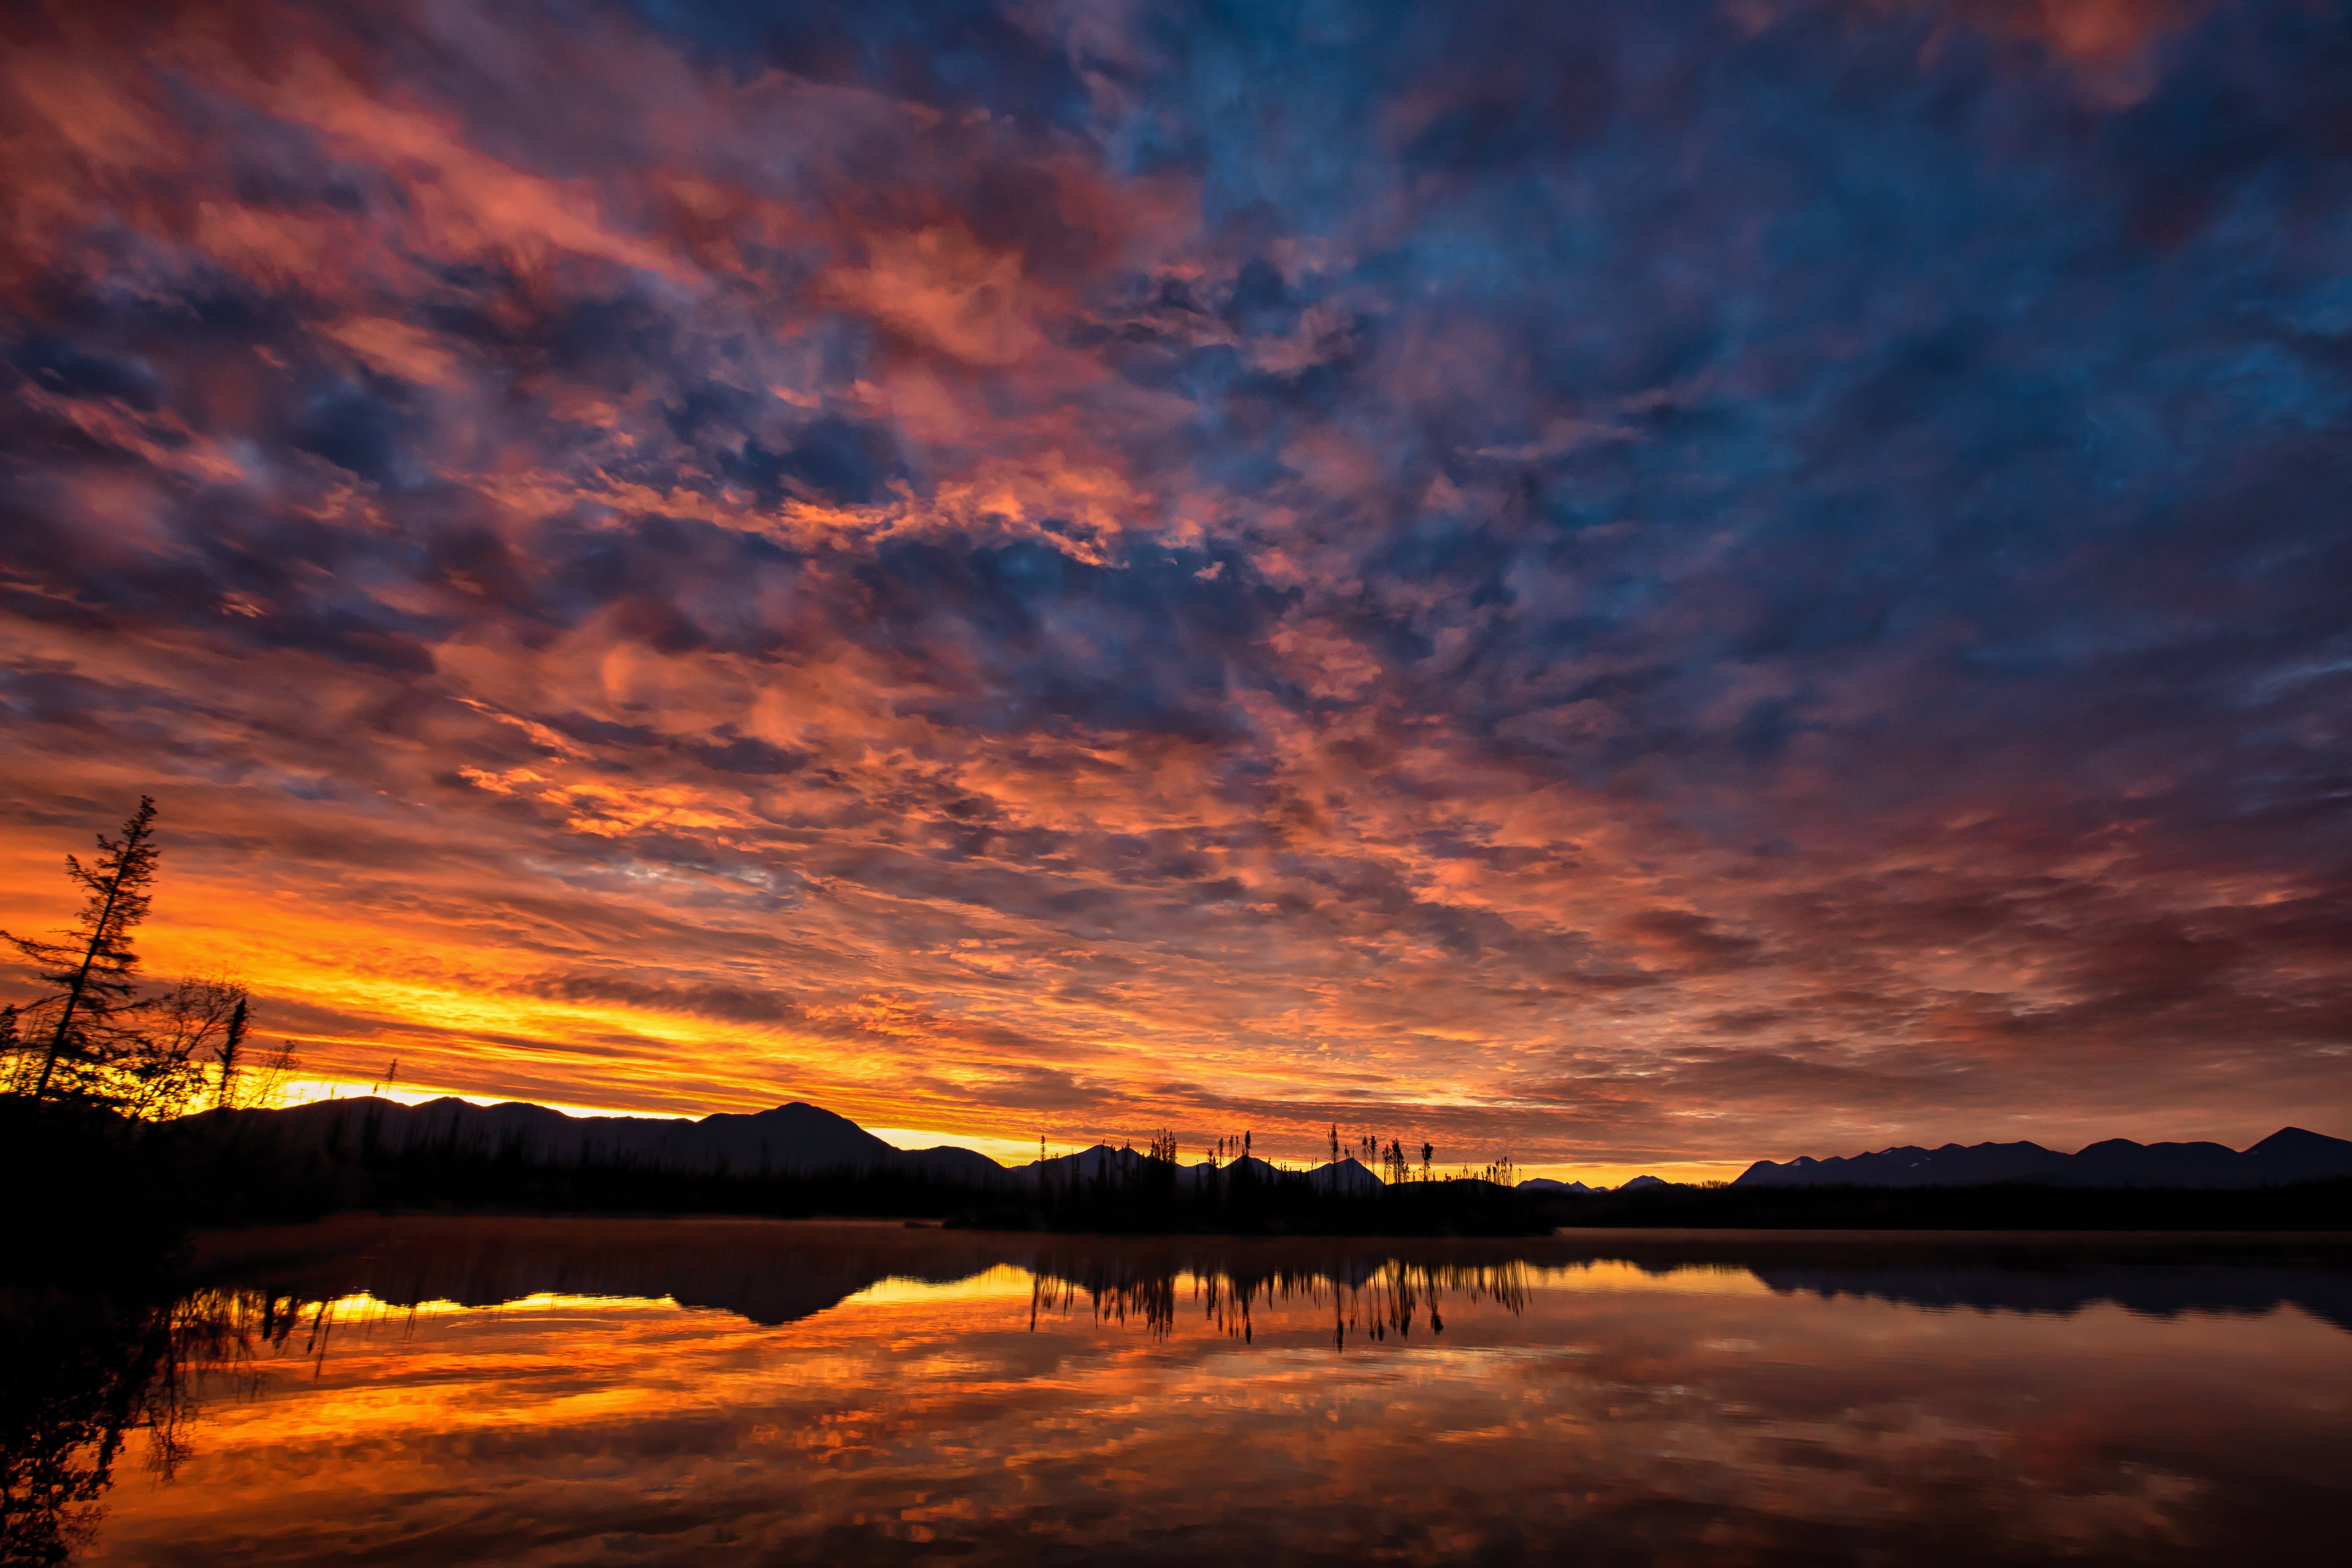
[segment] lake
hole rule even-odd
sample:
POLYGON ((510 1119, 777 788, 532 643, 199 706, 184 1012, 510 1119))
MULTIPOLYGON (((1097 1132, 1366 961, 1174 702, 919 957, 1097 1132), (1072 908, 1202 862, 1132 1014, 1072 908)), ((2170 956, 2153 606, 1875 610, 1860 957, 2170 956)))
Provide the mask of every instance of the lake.
POLYGON ((106 1563, 630 1564, 907 1562, 1837 1563, 2341 1562, 2352 1425, 2352 1279, 2341 1240, 1610 1233, 1501 1242, 1087 1238, 814 1222, 357 1219, 212 1240, 204 1262, 218 1287, 179 1304, 182 1362, 155 1426, 134 1433, 83 1521, 79 1563, 106 1563))

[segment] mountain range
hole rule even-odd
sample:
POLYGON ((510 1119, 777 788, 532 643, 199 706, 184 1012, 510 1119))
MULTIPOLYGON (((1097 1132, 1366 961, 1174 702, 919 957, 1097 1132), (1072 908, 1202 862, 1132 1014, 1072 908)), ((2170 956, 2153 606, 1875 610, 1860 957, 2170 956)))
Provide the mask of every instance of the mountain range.
MULTIPOLYGON (((447 1097, 411 1106, 373 1096, 230 1114, 268 1124, 299 1142, 356 1142, 369 1132, 386 1147, 446 1141, 478 1146, 519 1146, 528 1159, 547 1162, 623 1155, 665 1165, 742 1171, 900 1170, 966 1184, 1022 1186, 1089 1181, 1138 1169, 1145 1155, 1105 1144, 1009 1168, 965 1147, 899 1150, 835 1112, 798 1100, 754 1113, 716 1113, 696 1121, 617 1116, 575 1117, 534 1104, 511 1102, 483 1106, 447 1097)), ((2352 1175, 2352 1142, 2287 1127, 2242 1152, 2213 1142, 2139 1143, 2117 1138, 2069 1155, 2029 1142, 1894 1148, 1846 1157, 1756 1162, 1733 1185, 1972 1186, 2013 1182, 2079 1186, 2248 1189, 2352 1175)), ((1382 1185, 1381 1177, 1352 1158, 1307 1170, 1309 1179, 1344 1192, 1370 1192, 1382 1185)), ((1192 1184, 1230 1181, 1238 1168, 1271 1178, 1277 1167, 1246 1156, 1182 1167, 1179 1179, 1192 1184)), ((1533 1177, 1517 1184, 1520 1191, 1596 1194, 1608 1188, 1533 1177)), ((1622 1184, 1628 1191, 1670 1184, 1643 1174, 1622 1184)))
POLYGON ((2352 1175, 2352 1142, 2287 1127, 2242 1151, 2207 1142, 2144 1144, 2118 1138, 2095 1143, 2070 1155, 2028 1142, 1928 1148, 1905 1146, 1845 1157, 1755 1163, 1731 1184, 1738 1186, 1858 1185, 1890 1187, 1971 1186, 2013 1182, 2091 1187, 2157 1187, 2208 1190, 2256 1188, 2352 1175))
POLYGON ((974 1151, 950 1145, 915 1151, 899 1150, 835 1112, 797 1101, 754 1113, 716 1113, 697 1121, 620 1116, 575 1117, 534 1104, 509 1101, 483 1107, 448 1096, 412 1106, 372 1096, 315 1101, 281 1110, 232 1113, 265 1123, 299 1143, 357 1142, 373 1125, 375 1141, 390 1148, 445 1141, 477 1146, 519 1145, 527 1160, 553 1163, 588 1155, 635 1158, 660 1164, 703 1169, 724 1163, 738 1172, 903 1169, 970 1184, 1002 1179, 1004 1168, 974 1151))
MULTIPOLYGON (((969 1185, 1036 1186, 1043 1181, 1065 1184, 1135 1172, 1146 1157, 1136 1150, 1104 1145, 1008 1168, 974 1151, 952 1145, 911 1151, 896 1148, 835 1112, 799 1100, 755 1113, 717 1113, 698 1120, 572 1115, 522 1101, 481 1106, 448 1096, 413 1105, 373 1096, 316 1101, 280 1110, 231 1112, 304 1144, 356 1144, 365 1136, 388 1148, 444 1142, 478 1147, 516 1146, 528 1160, 554 1163, 590 1156, 637 1158, 655 1164, 709 1169, 723 1163, 736 1172, 913 1171, 969 1185)), ((1181 1169, 1180 1179, 1195 1184, 1230 1181, 1239 1168, 1270 1179, 1277 1167, 1245 1155, 1228 1162, 1205 1162, 1181 1169)), ((1364 1192, 1382 1185, 1379 1177, 1352 1158, 1304 1173, 1343 1192, 1364 1192)))

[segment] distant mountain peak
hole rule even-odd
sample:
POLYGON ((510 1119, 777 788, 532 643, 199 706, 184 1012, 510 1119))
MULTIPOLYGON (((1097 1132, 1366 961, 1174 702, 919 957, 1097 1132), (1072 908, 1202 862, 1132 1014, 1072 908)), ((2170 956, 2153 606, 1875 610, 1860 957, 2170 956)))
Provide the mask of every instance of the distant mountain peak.
POLYGON ((2278 1149, 2352 1150, 2352 1141, 2329 1137, 2297 1127, 2283 1128, 2251 1146, 2247 1152, 2252 1153, 2278 1149))

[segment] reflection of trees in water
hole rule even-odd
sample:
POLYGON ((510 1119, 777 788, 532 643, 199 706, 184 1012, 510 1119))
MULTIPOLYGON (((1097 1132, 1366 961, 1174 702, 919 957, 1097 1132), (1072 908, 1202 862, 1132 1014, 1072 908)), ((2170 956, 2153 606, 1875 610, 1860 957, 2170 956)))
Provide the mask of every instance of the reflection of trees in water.
POLYGON ((1396 1259, 1352 1260, 1339 1265, 1258 1269, 1179 1266, 1123 1258, 1069 1262, 1042 1260, 1033 1283, 1031 1327, 1045 1311, 1070 1313, 1082 1294, 1096 1321, 1142 1321, 1156 1337, 1170 1334, 1176 1324, 1181 1283, 1190 1281, 1190 1300, 1210 1327, 1247 1343, 1254 1340, 1254 1310, 1299 1306, 1329 1310, 1334 1348, 1344 1350, 1349 1338, 1379 1342, 1409 1336, 1418 1322, 1441 1334, 1447 1296, 1473 1303, 1489 1302, 1516 1315, 1525 1310, 1528 1291, 1528 1266, 1517 1260, 1490 1264, 1424 1264, 1396 1259))
POLYGON ((1008 1266, 1038 1277, 1036 1305, 1067 1312, 1082 1295, 1106 1321, 1171 1327, 1195 1301, 1211 1321, 1248 1333, 1257 1303, 1311 1296, 1331 1306, 1335 1335, 1385 1338, 1425 1322, 1431 1285, 1449 1298, 1493 1295, 1500 1302, 1562 1272, 1628 1265, 1657 1278, 1694 1270, 1780 1289, 1875 1296, 1906 1306, 1977 1305, 1999 1311, 2070 1311, 2103 1300, 2134 1311, 2264 1310, 2288 1301, 2339 1325, 2352 1326, 2352 1261, 2340 1243, 2011 1237, 1919 1241, 1874 1237, 1791 1238, 1597 1233, 1570 1238, 1363 1241, 1341 1237, 1080 1237, 856 1225, 477 1218, 345 1222, 328 1230, 333 1246, 307 1259, 244 1271, 237 1281, 315 1301, 366 1295, 391 1309, 437 1301, 485 1307, 543 1293, 654 1300, 725 1310, 770 1326, 810 1319, 887 1279, 950 1284, 1008 1266))
MULTIPOLYGON (((259 1342, 283 1349, 303 1324, 299 1304, 249 1293, 205 1290, 165 1302, 17 1290, 0 1302, 0 1564, 62 1563, 94 1535, 117 1466, 132 1434, 146 1433, 146 1466, 167 1480, 185 1458, 201 1394, 217 1390, 249 1397, 259 1383, 251 1364, 259 1342)), ((314 1319, 310 1339, 322 1351, 323 1310, 314 1319)))

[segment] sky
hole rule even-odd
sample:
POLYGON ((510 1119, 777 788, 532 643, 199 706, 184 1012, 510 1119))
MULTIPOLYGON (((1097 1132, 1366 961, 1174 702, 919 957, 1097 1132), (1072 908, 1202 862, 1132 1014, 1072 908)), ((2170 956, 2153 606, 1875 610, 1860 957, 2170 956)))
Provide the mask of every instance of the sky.
POLYGON ((317 1079, 598 1108, 678 1115, 807 1100, 907 1137, 1012 1147, 1240 1133, 1288 1160, 1366 1134, 1433 1142, 1439 1163, 1698 1173, 1904 1142, 2352 1134, 2352 12, 2341 5, 2118 0, 1595 0, 1589 4, 419 4, 119 7, 77 0, 10 11, 0 66, 0 924, 39 931, 70 916, 60 861, 153 794, 164 851, 146 967, 243 976, 317 1079))

